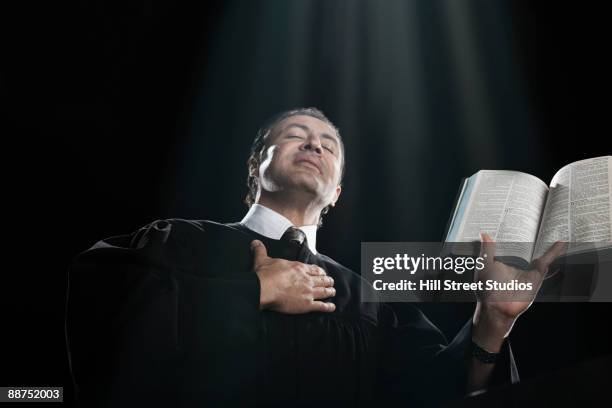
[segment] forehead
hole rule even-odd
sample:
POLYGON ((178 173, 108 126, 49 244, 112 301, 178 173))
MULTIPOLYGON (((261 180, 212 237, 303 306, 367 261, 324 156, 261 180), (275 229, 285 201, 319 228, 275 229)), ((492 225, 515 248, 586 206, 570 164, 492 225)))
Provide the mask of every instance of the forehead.
POLYGON ((336 138, 338 138, 336 131, 331 125, 317 118, 307 115, 295 115, 284 119, 274 126, 272 134, 279 134, 291 128, 301 128, 306 127, 309 131, 320 134, 329 134, 336 138), (298 126, 291 126, 293 125, 300 125, 298 126))

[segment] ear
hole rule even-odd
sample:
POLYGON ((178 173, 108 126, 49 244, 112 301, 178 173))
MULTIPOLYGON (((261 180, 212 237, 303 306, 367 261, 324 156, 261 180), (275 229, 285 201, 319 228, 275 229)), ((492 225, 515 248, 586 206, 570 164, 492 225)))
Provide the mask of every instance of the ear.
POLYGON ((339 185, 336 187, 334 199, 332 201, 330 205, 333 207, 334 207, 337 201, 338 200, 341 193, 342 189, 340 185, 339 185))

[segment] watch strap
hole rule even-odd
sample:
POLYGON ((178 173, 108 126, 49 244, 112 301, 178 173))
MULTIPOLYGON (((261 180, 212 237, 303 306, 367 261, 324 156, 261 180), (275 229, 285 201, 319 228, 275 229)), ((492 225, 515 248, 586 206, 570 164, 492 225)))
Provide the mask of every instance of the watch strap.
POLYGON ((472 355, 478 360, 486 364, 491 364, 495 363, 500 353, 496 353, 490 352, 484 349, 477 344, 473 340, 471 344, 472 355))

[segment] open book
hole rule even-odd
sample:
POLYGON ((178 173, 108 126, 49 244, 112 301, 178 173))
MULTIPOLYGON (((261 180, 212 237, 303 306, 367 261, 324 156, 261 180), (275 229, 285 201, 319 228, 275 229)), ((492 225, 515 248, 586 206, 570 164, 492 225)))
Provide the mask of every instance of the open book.
MULTIPOLYGON (((529 263, 540 256, 557 240, 568 242, 567 255, 596 251, 602 248, 612 248, 612 155, 572 162, 559 170, 548 185, 536 177, 522 172, 499 170, 482 170, 463 180, 455 207, 450 218, 445 243, 463 243, 480 241, 479 232, 487 232, 496 242, 496 256, 514 258, 529 263)), ((462 254, 465 250, 449 249, 451 253, 462 254)))

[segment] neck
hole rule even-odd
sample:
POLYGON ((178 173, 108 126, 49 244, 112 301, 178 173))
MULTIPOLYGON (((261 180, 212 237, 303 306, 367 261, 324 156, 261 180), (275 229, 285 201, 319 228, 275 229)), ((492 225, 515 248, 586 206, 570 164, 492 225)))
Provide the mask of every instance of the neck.
POLYGON ((275 211, 290 220, 294 226, 314 225, 318 224, 320 214, 322 207, 304 197, 296 197, 290 196, 285 192, 275 193, 262 191, 255 203, 257 203, 275 211))

